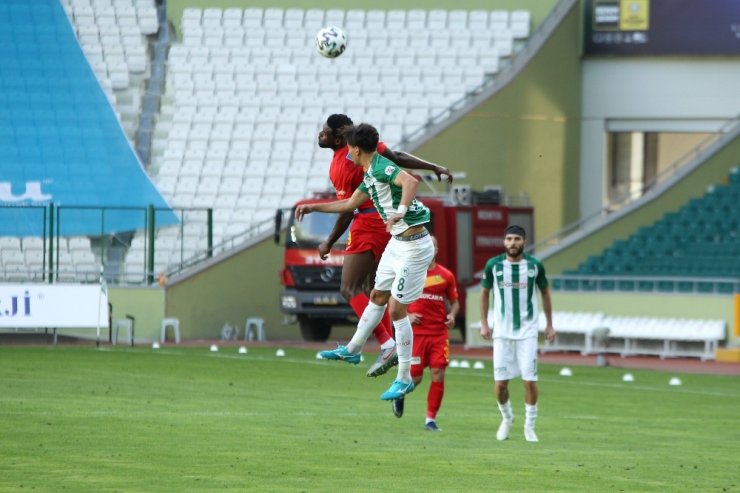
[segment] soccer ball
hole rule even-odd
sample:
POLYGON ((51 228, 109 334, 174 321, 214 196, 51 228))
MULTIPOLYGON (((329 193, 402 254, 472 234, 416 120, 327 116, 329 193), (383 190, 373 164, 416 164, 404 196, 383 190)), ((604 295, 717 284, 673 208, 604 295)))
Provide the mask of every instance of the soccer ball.
POLYGON ((327 58, 335 58, 341 55, 345 50, 347 46, 347 37, 342 29, 335 27, 325 27, 318 31, 316 38, 316 48, 319 54, 327 58))

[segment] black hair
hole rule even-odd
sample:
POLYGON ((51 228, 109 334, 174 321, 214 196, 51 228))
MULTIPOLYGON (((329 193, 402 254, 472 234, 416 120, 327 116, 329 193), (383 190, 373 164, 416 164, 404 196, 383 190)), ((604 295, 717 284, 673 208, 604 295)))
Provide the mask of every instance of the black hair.
POLYGON ((363 152, 375 152, 377 148, 379 140, 379 135, 377 129, 371 125, 366 123, 361 123, 361 124, 347 128, 344 132, 348 144, 350 145, 359 147, 363 152))
POLYGON ((333 114, 328 117, 326 122, 327 126, 331 129, 334 137, 340 137, 341 135, 339 131, 344 127, 352 126, 353 122, 347 115, 343 114, 333 114))
POLYGON ((526 238, 526 234, 524 228, 518 225, 510 225, 505 229, 504 234, 505 236, 509 234, 518 235, 522 237, 522 238, 526 238))

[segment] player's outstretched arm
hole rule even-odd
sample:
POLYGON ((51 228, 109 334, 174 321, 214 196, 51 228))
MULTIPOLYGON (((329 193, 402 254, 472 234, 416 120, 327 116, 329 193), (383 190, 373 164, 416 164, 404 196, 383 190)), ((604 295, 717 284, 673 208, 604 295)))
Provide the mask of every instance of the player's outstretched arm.
POLYGON ((382 155, 396 164, 404 168, 410 169, 423 170, 434 172, 440 182, 444 175, 446 180, 450 184, 453 180, 450 170, 446 167, 442 166, 426 161, 411 154, 401 151, 396 152, 387 147, 382 155))
POLYGON ((296 220, 300 221, 304 215, 314 212, 341 213, 350 212, 360 206, 363 202, 369 198, 369 195, 357 189, 349 199, 323 203, 303 204, 297 207, 296 206, 295 215, 296 220))
POLYGON ((319 244, 318 248, 321 259, 326 260, 333 246, 348 228, 352 221, 354 216, 353 212, 344 212, 339 215, 332 230, 326 239, 319 244))

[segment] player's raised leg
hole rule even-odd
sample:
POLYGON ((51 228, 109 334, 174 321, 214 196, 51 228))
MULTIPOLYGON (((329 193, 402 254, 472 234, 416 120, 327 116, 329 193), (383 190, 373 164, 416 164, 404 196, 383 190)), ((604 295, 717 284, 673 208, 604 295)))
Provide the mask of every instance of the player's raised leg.
MULTIPOLYGON (((376 264, 375 255, 371 249, 366 251, 345 255, 342 273, 341 292, 359 318, 362 318, 365 309, 371 301, 366 292, 367 286, 372 285, 375 276, 376 264)), ((368 376, 380 376, 397 363, 396 345, 389 322, 389 317, 384 314, 372 332, 380 346, 380 353, 377 360, 368 371, 368 376)))

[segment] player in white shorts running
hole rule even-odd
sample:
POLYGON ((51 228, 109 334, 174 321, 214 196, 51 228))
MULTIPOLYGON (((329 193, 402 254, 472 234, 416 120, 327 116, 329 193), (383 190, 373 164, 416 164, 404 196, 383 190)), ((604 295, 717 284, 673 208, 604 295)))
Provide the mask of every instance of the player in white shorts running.
POLYGON ((387 303, 396 333, 396 340, 399 363, 397 377, 389 389, 380 396, 384 400, 393 400, 401 398, 415 388, 410 373, 410 368, 413 344, 412 328, 407 315, 407 305, 419 298, 424 287, 428 267, 434 257, 434 247, 428 231, 424 225, 430 221, 430 210, 415 198, 418 181, 394 163, 377 153, 378 131, 368 123, 347 128, 345 133, 352 160, 365 170, 363 182, 349 199, 321 204, 305 204, 297 207, 295 213, 298 220, 304 215, 315 211, 340 213, 354 210, 370 197, 391 234, 391 238, 382 255, 377 268, 375 285, 370 295, 370 301, 359 320, 356 332, 348 344, 319 354, 325 359, 340 360, 353 364, 359 363, 362 349, 369 335, 381 320, 387 303))
POLYGON ((556 334, 552 324, 552 304, 544 267, 538 259, 523 253, 526 242, 525 230, 521 226, 511 225, 505 229, 504 246, 506 253, 490 259, 484 268, 484 278, 481 283, 481 324, 480 335, 487 340, 493 335, 493 356, 495 393, 502 419, 497 434, 497 440, 506 440, 514 417, 509 399, 508 380, 520 375, 523 381, 525 390, 525 418, 524 435, 526 440, 532 442, 538 441, 535 429, 538 396, 537 379, 537 346, 539 311, 535 287, 540 290, 546 319, 545 337, 552 342, 556 334), (490 290, 494 290, 493 334, 488 319, 490 290))

